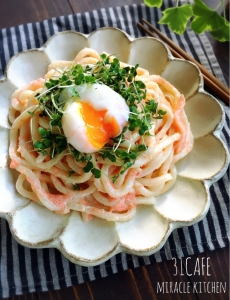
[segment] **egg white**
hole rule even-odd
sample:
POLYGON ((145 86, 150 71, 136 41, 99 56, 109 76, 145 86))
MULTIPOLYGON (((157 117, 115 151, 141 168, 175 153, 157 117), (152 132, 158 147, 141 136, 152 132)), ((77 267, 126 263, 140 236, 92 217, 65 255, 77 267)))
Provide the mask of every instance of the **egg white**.
POLYGON ((109 87, 105 85, 99 84, 86 84, 82 85, 73 87, 79 95, 79 97, 70 97, 71 93, 67 90, 62 93, 60 101, 68 100, 67 101, 62 119, 62 124, 63 130, 69 144, 79 151, 85 153, 92 153, 100 150, 93 145, 92 145, 87 134, 86 125, 81 114, 81 107, 80 103, 87 103, 91 105, 96 111, 106 110, 104 118, 104 123, 109 123, 115 120, 119 128, 119 132, 117 135, 121 133, 124 127, 127 123, 129 115, 129 108, 126 103, 123 97, 114 91, 109 87), (71 99, 62 99, 67 97, 71 99))

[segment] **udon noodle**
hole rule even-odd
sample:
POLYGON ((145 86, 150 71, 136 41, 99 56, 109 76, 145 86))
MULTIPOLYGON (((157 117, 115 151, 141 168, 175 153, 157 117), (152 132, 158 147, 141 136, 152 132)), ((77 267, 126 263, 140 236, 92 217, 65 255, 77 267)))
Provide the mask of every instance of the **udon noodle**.
MULTIPOLYGON (((110 176, 117 173, 119 169, 118 162, 113 162, 106 158, 104 159, 96 152, 91 154, 92 160, 101 171, 101 178, 95 178, 91 172, 83 172, 85 162, 75 160, 73 155, 66 149, 59 154, 52 158, 47 154, 37 152, 34 148, 34 141, 41 138, 37 128, 50 129, 49 117, 41 114, 42 110, 38 104, 37 95, 42 93, 46 90, 45 83, 51 78, 59 76, 64 70, 68 70, 73 65, 79 64, 83 66, 95 64, 102 59, 97 52, 86 47, 78 53, 74 61, 58 61, 51 63, 44 78, 40 78, 31 82, 15 91, 11 98, 11 106, 9 116, 12 126, 10 136, 10 145, 9 152, 11 160, 10 167, 17 170, 19 174, 16 184, 17 191, 24 197, 44 206, 48 209, 60 214, 65 214, 73 210, 81 212, 84 219, 89 219, 94 216, 111 221, 125 221, 131 219, 135 214, 137 205, 154 205, 157 196, 169 190, 175 182, 177 175, 176 162, 181 159, 193 148, 193 138, 188 120, 184 111, 185 100, 183 95, 167 81, 158 75, 152 75, 146 70, 138 67, 135 80, 144 82, 146 89, 146 99, 142 100, 143 105, 150 99, 157 101, 159 110, 167 111, 161 119, 151 119, 150 135, 140 135, 137 130, 131 131, 127 130, 124 135, 125 140, 119 146, 128 152, 135 144, 144 143, 147 148, 136 158, 135 163, 122 174, 113 182, 110 176)), ((121 68, 128 65, 121 63, 121 68)))

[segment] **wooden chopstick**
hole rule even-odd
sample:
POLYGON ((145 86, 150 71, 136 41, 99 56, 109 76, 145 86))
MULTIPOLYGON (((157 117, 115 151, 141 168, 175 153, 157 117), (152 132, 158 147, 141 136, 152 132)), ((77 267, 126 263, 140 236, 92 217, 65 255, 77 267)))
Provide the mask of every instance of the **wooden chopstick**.
MULTIPOLYGON (((217 95, 226 103, 229 104, 229 94, 226 93, 222 88, 217 85, 208 77, 203 73, 202 73, 204 80, 205 85, 217 95)), ((172 47, 167 44, 168 47, 172 53, 174 57, 181 58, 179 59, 184 59, 184 57, 177 52, 172 47)), ((140 23, 138 23, 138 26, 142 29, 149 35, 153 37, 158 38, 157 36, 150 31, 140 23)))
POLYGON ((141 20, 146 24, 164 41, 170 46, 173 48, 184 58, 191 61, 197 65, 199 65, 198 66, 202 72, 204 74, 212 80, 215 84, 219 86, 228 94, 229 94, 229 89, 221 82, 206 69, 199 63, 187 53, 177 45, 164 35, 156 28, 152 26, 149 22, 143 19, 141 20))
MULTIPOLYGON (((173 42, 165 36, 158 30, 154 27, 147 21, 143 19, 141 20, 151 29, 166 43, 173 55, 175 57, 183 59, 186 59, 192 62, 197 65, 202 73, 204 80, 205 85, 209 88, 226 103, 229 104, 229 89, 214 76, 206 69, 199 63, 173 42)), ((137 25, 149 35, 153 37, 158 38, 158 37, 140 23, 138 21, 137 25)))

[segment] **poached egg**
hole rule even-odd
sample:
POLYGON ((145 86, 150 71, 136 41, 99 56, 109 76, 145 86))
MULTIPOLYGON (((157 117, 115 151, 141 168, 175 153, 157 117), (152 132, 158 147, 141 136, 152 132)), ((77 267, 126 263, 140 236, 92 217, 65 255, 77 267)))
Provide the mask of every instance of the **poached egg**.
POLYGON ((129 108, 124 99, 124 98, 109 87, 105 85, 96 83, 97 84, 85 84, 74 87, 79 96, 70 96, 70 91, 66 90, 60 98, 69 98, 65 106, 62 118, 62 124, 63 130, 69 144, 79 151, 85 153, 91 153, 99 151, 109 140, 111 138, 118 136, 122 131, 128 120, 129 114, 129 108))

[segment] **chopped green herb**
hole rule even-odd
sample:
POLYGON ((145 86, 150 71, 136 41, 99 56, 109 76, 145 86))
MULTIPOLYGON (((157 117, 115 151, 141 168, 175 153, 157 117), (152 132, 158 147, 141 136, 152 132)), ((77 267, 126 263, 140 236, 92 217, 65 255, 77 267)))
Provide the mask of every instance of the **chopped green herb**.
POLYGON ((94 169, 91 169, 91 171, 95 178, 100 178, 101 176, 101 170, 96 168, 92 168, 94 169))

